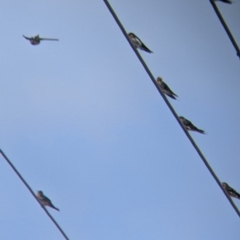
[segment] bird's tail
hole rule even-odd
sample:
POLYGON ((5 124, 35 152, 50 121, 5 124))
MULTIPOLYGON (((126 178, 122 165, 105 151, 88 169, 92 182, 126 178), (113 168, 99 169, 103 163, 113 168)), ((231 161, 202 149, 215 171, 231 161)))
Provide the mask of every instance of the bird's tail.
POLYGON ((61 211, 57 208, 52 204, 51 203, 51 207, 58 211, 61 211))
POLYGON ((200 129, 197 129, 198 132, 202 134, 205 134, 205 131, 200 129))
POLYGON ((174 93, 172 93, 172 98, 176 100, 178 97, 179 96, 174 93))
POLYGON ((174 94, 168 93, 170 94, 166 94, 173 99, 177 100, 176 99, 176 98, 174 94))
POLYGON ((53 207, 55 210, 60 211, 58 208, 54 207, 53 207))
POLYGON ((240 194, 238 192, 236 198, 240 200, 240 194))
POLYGON ((144 49, 149 53, 153 53, 150 49, 146 48, 148 49, 144 49))
POLYGON ((141 49, 149 53, 154 53, 152 51, 143 44, 142 47, 139 48, 143 48, 141 49))

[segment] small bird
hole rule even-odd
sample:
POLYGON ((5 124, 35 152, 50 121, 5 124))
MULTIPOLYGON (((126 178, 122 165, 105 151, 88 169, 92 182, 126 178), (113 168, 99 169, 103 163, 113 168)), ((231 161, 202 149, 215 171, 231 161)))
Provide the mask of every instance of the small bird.
POLYGON ((232 188, 225 182, 223 182, 222 185, 223 187, 229 195, 229 196, 234 197, 238 199, 240 199, 240 195, 237 191, 232 188))
POLYGON ((29 40, 32 45, 36 45, 41 44, 39 43, 43 40, 58 41, 60 40, 53 38, 40 38, 39 35, 37 35, 33 37, 27 37, 23 35, 24 38, 28 40, 29 40))
POLYGON ((182 116, 179 117, 180 120, 184 126, 186 130, 189 130, 196 131, 203 134, 205 133, 203 130, 199 129, 195 126, 191 123, 193 122, 191 122, 182 116))
POLYGON ((50 199, 45 196, 42 191, 38 191, 36 196, 37 196, 38 199, 41 204, 41 205, 46 206, 48 206, 57 210, 57 211, 61 211, 53 205, 50 199))
POLYGON ((232 1, 230 0, 214 0, 216 1, 220 1, 225 3, 232 4, 232 1))
POLYGON ((170 97, 174 99, 176 99, 176 97, 179 97, 173 92, 172 91, 168 86, 162 79, 161 77, 158 77, 156 83, 157 81, 157 83, 163 92, 170 97))
POLYGON ((135 48, 138 48, 145 51, 149 53, 152 53, 152 51, 148 49, 140 39, 133 33, 128 33, 128 36, 131 42, 135 48))

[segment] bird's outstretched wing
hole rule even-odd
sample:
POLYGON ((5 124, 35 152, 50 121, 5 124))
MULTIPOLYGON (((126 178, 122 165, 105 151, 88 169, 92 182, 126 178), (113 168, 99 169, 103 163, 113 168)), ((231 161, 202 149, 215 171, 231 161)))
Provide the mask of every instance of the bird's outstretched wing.
POLYGON ((25 39, 30 40, 32 39, 28 37, 27 37, 23 35, 22 35, 25 39))
POLYGON ((55 41, 59 41, 59 39, 53 38, 39 38, 40 40, 44 40, 55 41))

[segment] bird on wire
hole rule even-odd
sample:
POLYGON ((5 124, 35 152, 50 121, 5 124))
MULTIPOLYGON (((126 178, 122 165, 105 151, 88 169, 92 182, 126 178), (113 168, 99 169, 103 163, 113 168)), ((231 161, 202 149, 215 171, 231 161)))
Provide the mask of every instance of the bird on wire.
POLYGON ((50 199, 45 196, 42 191, 38 191, 36 197, 37 195, 37 198, 41 204, 41 205, 46 206, 48 206, 55 209, 55 210, 60 211, 60 210, 53 205, 50 199))
POLYGON ((30 41, 30 44, 35 45, 41 44, 39 43, 43 40, 55 41, 59 41, 58 39, 54 38, 40 38, 39 35, 37 35, 33 37, 27 37, 23 35, 23 36, 25 39, 30 41))
POLYGON ((179 118, 181 122, 185 128, 187 130, 196 131, 200 133, 205 134, 204 130, 199 129, 195 126, 193 125, 191 121, 188 120, 182 116, 179 117, 179 118))
POLYGON ((161 77, 158 77, 156 81, 159 87, 160 87, 164 94, 165 94, 170 97, 174 99, 176 99, 176 97, 178 97, 169 87, 162 79, 161 77))
POLYGON ((152 51, 145 46, 145 45, 134 33, 130 32, 129 34, 128 32, 128 36, 131 42, 135 48, 138 48, 145 51, 149 53, 152 53, 152 51))
POLYGON ((225 190, 228 194, 230 196, 236 198, 240 200, 240 195, 236 190, 232 188, 225 182, 223 182, 222 185, 225 190))

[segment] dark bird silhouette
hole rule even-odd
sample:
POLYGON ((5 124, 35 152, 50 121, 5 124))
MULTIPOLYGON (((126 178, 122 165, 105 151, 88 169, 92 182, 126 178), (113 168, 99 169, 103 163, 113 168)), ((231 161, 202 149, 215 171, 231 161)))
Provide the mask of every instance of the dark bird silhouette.
POLYGON ((36 196, 37 196, 38 199, 40 203, 44 206, 48 206, 57 210, 57 211, 61 211, 53 205, 50 199, 45 196, 42 191, 38 191, 36 196))
POLYGON ((165 94, 170 97, 174 99, 176 99, 176 97, 178 97, 168 86, 162 79, 161 77, 158 77, 156 82, 157 82, 158 85, 165 94))
POLYGON ((133 33, 128 33, 128 36, 131 42, 135 48, 138 48, 145 51, 149 53, 152 53, 152 51, 146 47, 142 41, 133 33))
POLYGON ((232 188, 225 182, 223 182, 222 185, 225 190, 228 194, 229 196, 234 197, 238 199, 240 199, 240 195, 237 191, 232 188))
POLYGON ((193 122, 191 122, 182 116, 179 117, 179 118, 186 130, 196 131, 200 133, 205 134, 205 132, 203 130, 199 129, 195 126, 191 123, 193 122))
POLYGON ((52 38, 40 38, 39 35, 37 35, 33 37, 27 37, 23 35, 24 38, 28 40, 29 40, 32 45, 36 45, 41 44, 39 43, 43 40, 55 41, 59 41, 58 39, 52 38))

